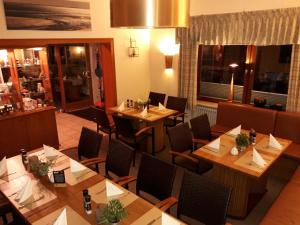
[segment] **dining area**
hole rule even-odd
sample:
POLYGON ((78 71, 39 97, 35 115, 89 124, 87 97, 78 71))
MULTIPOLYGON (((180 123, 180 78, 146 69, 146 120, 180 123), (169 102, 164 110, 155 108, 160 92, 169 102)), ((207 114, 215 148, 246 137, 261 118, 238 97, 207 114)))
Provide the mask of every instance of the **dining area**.
POLYGON ((222 121, 223 107, 233 107, 232 113, 238 110, 244 110, 243 106, 233 103, 222 103, 219 107, 217 124, 211 127, 207 114, 195 116, 187 115, 185 98, 166 96, 161 93, 150 92, 148 101, 138 104, 128 100, 106 110, 99 108, 94 109, 95 114, 94 121, 88 121, 69 114, 56 113, 60 140, 75 127, 79 135, 70 137, 75 144, 71 147, 64 144, 58 149, 47 145, 31 151, 24 150, 18 155, 8 158, 4 156, 0 163, 0 189, 2 195, 0 209, 2 224, 30 224, 34 225, 51 224, 75 225, 96 224, 154 224, 170 225, 183 224, 243 224, 258 206, 268 192, 270 171, 277 162, 293 144, 291 138, 273 133, 264 133, 258 125, 249 125, 243 117, 231 118, 230 126, 223 126, 222 121))

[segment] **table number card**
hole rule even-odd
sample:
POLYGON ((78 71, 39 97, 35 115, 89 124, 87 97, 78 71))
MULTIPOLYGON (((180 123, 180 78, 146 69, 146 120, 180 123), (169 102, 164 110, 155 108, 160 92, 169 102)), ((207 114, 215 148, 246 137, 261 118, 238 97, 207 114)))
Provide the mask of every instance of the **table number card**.
POLYGON ((60 170, 62 171, 53 171, 54 183, 57 184, 61 184, 65 183, 65 177, 64 170, 60 170))

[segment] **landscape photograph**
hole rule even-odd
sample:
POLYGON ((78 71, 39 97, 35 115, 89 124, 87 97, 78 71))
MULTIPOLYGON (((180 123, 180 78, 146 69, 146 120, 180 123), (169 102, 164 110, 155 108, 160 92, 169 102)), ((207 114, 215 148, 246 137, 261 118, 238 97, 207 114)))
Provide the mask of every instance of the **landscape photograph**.
POLYGON ((90 1, 91 0, 3 0, 7 27, 8 30, 59 30, 63 31, 82 30, 91 30, 90 1))

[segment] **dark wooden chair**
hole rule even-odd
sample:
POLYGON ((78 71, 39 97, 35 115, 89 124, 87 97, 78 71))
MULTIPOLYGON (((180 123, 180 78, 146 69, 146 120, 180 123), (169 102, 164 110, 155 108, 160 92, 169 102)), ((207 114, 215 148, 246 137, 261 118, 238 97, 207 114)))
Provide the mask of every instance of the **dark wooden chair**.
MULTIPOLYGON (((94 158, 99 156, 99 153, 103 137, 103 135, 97 132, 85 127, 83 127, 81 133, 78 146, 77 147, 73 147, 61 150, 63 152, 72 158, 78 161, 80 161, 84 159, 89 159, 94 158)), ((98 173, 99 171, 98 164, 95 164, 95 169, 98 173)))
POLYGON ((94 158, 81 161, 82 165, 88 166, 100 163, 104 163, 105 161, 105 175, 107 178, 112 180, 120 185, 122 185, 127 182, 136 180, 136 178, 132 176, 129 176, 130 169, 133 157, 134 149, 118 140, 114 139, 112 139, 109 145, 109 148, 106 159, 99 157, 94 158), (110 174, 112 173, 117 176, 117 178, 113 178, 110 174))
POLYGON ((13 207, 9 201, 1 194, 0 195, 0 224, 7 225, 15 225, 24 224, 26 223, 15 211, 13 207), (12 217, 8 217, 7 215, 11 213, 12 217), (12 218, 12 222, 11 220, 12 218))
POLYGON ((168 129, 168 134, 170 145, 170 152, 172 156, 172 162, 188 169, 196 172, 200 174, 206 172, 212 168, 212 164, 206 161, 193 157, 191 153, 194 149, 194 145, 199 143, 199 140, 193 138, 188 123, 184 123, 168 129))
POLYGON ((104 109, 102 109, 95 107, 91 107, 94 109, 95 113, 95 120, 97 124, 97 132, 101 131, 109 135, 109 141, 111 141, 111 137, 114 132, 115 134, 115 127, 113 123, 111 123, 109 119, 107 114, 104 109))
POLYGON ((156 106, 160 105, 159 104, 160 102, 163 106, 164 105, 166 94, 154 92, 150 92, 149 95, 150 104, 156 106))
POLYGON ((191 129, 193 136, 194 140, 197 140, 197 143, 204 145, 208 144, 212 139, 211 131, 209 122, 207 114, 202 114, 204 115, 201 115, 191 119, 190 121, 191 129))
POLYGON ((184 123, 185 110, 187 102, 187 99, 185 98, 169 96, 168 97, 166 105, 166 108, 171 109, 178 111, 178 112, 176 115, 172 116, 169 117, 164 120, 164 125, 166 128, 175 126, 179 123, 184 123))
POLYGON ((221 184, 217 183, 213 181, 207 177, 188 172, 185 171, 183 178, 182 185, 179 197, 178 204, 177 213, 177 217, 182 220, 181 216, 183 215, 196 220, 207 225, 222 225, 227 224, 226 219, 227 211, 230 199, 231 189, 221 184))
POLYGON ((177 203, 177 199, 175 197, 171 196, 175 177, 176 173, 176 167, 173 165, 160 160, 146 153, 142 153, 138 174, 136 182, 136 191, 137 195, 141 195, 141 191, 149 194, 160 201, 154 205, 164 211, 168 210, 177 203))
POLYGON ((134 153, 133 162, 133 166, 135 166, 136 152, 139 148, 142 141, 146 139, 151 138, 152 142, 152 153, 154 156, 155 152, 155 141, 154 128, 155 127, 151 126, 144 127, 138 130, 134 128, 132 121, 132 120, 126 117, 120 116, 116 114, 113 114, 113 119, 116 126, 116 138, 129 145, 135 149, 134 153))

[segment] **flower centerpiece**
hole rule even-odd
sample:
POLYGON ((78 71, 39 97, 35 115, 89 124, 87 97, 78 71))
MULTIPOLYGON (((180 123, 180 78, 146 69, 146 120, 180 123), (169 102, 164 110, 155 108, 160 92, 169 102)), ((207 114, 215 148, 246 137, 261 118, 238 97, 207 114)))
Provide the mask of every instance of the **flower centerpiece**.
POLYGON ((242 151, 243 150, 249 145, 249 139, 247 135, 248 134, 242 133, 240 134, 238 134, 235 140, 236 141, 236 145, 238 149, 242 151))
POLYGON ((118 224, 121 220, 127 216, 127 212, 123 205, 122 204, 118 199, 115 199, 108 202, 108 203, 103 209, 102 213, 100 214, 100 218, 96 218, 98 222, 99 220, 100 224, 118 224))

